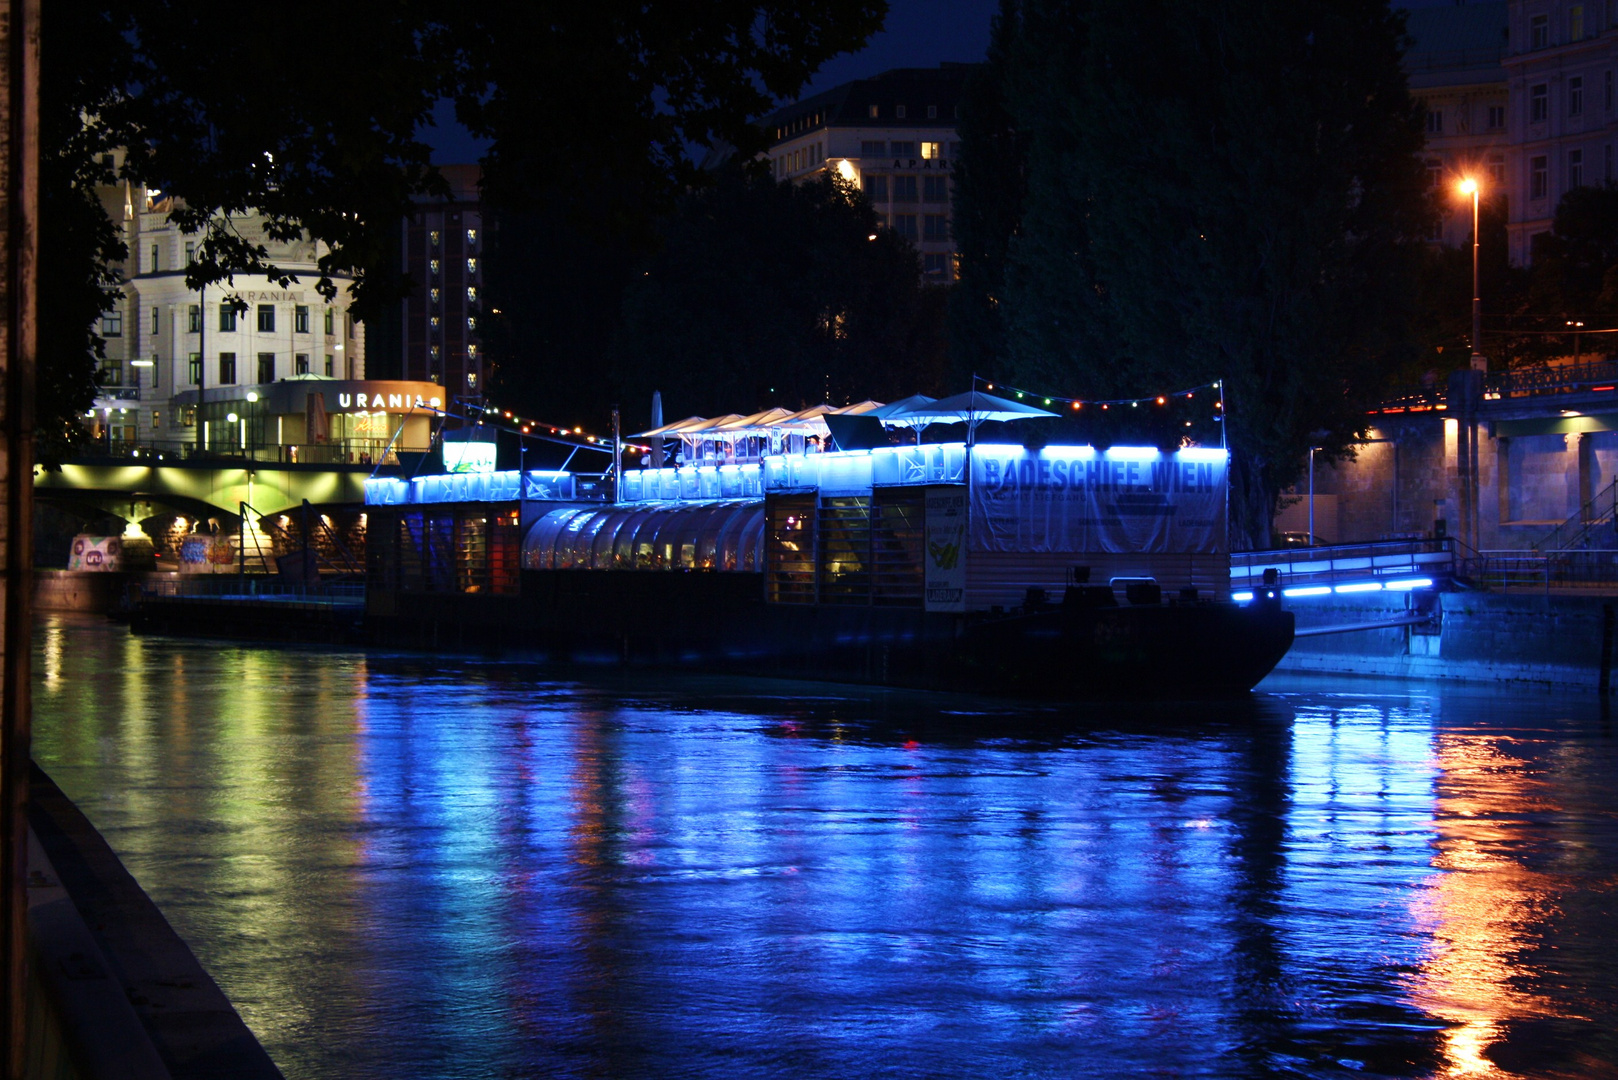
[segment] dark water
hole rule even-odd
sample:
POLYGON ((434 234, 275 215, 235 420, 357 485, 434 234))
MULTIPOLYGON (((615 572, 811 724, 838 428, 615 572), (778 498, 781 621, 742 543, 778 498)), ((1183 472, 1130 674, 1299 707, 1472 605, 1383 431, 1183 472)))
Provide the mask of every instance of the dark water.
POLYGON ((792 683, 568 676, 515 663, 142 640, 95 620, 43 620, 37 642, 36 757, 101 830, 221 984, 290 1078, 528 1077, 1618 1076, 1618 752, 1595 701, 1361 682, 1292 684, 1235 706, 1021 711, 979 701, 792 683))

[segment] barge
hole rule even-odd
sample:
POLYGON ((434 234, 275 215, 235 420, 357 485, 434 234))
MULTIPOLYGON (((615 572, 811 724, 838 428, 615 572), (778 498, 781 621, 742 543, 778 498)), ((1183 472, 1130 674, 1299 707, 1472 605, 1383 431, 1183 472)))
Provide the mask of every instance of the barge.
POLYGON ((1293 641, 1293 616, 1266 594, 1244 605, 1230 600, 1225 451, 962 442, 838 449, 811 426, 831 409, 685 422, 647 434, 681 438, 685 465, 624 470, 616 483, 562 472, 514 471, 369 480, 365 636, 390 647, 519 650, 577 662, 651 664, 1061 699, 1130 696, 1195 698, 1247 692, 1277 664, 1293 641))

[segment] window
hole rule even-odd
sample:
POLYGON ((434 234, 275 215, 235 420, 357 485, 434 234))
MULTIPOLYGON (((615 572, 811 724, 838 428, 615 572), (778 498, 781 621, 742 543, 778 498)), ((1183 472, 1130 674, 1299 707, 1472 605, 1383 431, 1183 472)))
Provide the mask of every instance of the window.
POLYGON ((295 354, 294 374, 299 375, 305 375, 310 374, 309 354, 295 354))
POLYGON ((1501 153, 1490 153, 1487 158, 1487 171, 1493 188, 1497 191, 1502 190, 1506 183, 1506 172, 1505 155, 1501 153))
POLYGON ((929 160, 935 160, 941 157, 941 143, 925 141, 920 144, 921 158, 929 160))
POLYGON ((947 202, 949 198, 947 177, 942 176, 928 175, 923 177, 923 201, 929 203, 940 203, 947 202))
POLYGON ((1569 41, 1581 41, 1585 36, 1585 30, 1584 9, 1583 5, 1573 5, 1569 10, 1569 41))
MULTIPOLYGON (((355 338, 355 319, 350 315, 345 312, 345 325, 347 337, 351 340, 355 338)), ((469 298, 475 299, 475 289, 469 289, 469 298)))
POLYGON ((151 358, 152 377, 151 384, 154 389, 160 388, 162 382, 161 377, 162 369, 159 356, 154 353, 151 358))
POLYGON ((329 307, 324 310, 324 333, 328 336, 334 335, 334 310, 329 307))
POLYGON ((232 352, 220 353, 219 364, 219 377, 221 385, 228 385, 236 383, 236 354, 232 352))
POLYGON ((184 246, 185 262, 188 267, 195 263, 195 242, 191 241, 187 241, 184 246))
POLYGON ((887 203, 889 199, 889 190, 888 177, 885 173, 865 176, 865 188, 868 199, 873 203, 887 203))
POLYGON ((1530 21, 1530 48, 1535 50, 1547 48, 1549 44, 1549 16, 1542 14, 1533 16, 1530 21))
POLYGON ((101 334, 105 337, 121 337, 123 324, 122 312, 115 308, 104 313, 101 319, 101 334))
POLYGON ((1426 115, 1426 130, 1429 135, 1443 135, 1443 114, 1441 110, 1429 110, 1426 115))
POLYGON ((938 243, 945 242, 949 239, 948 220, 943 214, 928 214, 923 217, 923 240, 930 243, 938 243))
POLYGON ((929 105, 927 108, 927 119, 936 119, 938 116, 938 109, 936 105, 929 105))
POLYGON ((872 119, 879 118, 879 106, 874 104, 868 106, 868 117, 872 119))
POLYGON ((898 119, 905 119, 907 114, 906 106, 902 105, 897 105, 895 111, 895 117, 898 119))
POLYGON ((861 158, 881 158, 885 156, 887 151, 887 143, 882 140, 862 140, 860 154, 861 158))
POLYGON ((334 354, 325 354, 324 373, 328 378, 334 375, 334 354))
POLYGON ((1572 149, 1567 152, 1567 165, 1568 189, 1583 187, 1583 160, 1582 149, 1572 149))
POLYGON ((159 245, 153 243, 150 249, 150 262, 149 269, 153 272, 159 271, 159 245))
POLYGON ((202 361, 200 353, 194 352, 189 354, 188 382, 192 385, 199 385, 202 381, 202 361))
POLYGON ((271 383, 275 381, 275 353, 257 353, 258 383, 271 383))
POLYGON ((1548 116, 1548 84, 1538 84, 1530 87, 1530 122, 1537 123, 1544 122, 1548 116))
POLYGON ((1443 169, 1442 162, 1438 160, 1427 160, 1425 166, 1428 176, 1428 187, 1435 190, 1441 186, 1443 169))
POLYGON ((1499 130, 1505 127, 1505 106, 1488 106, 1487 115, 1487 126, 1489 130, 1499 130))
POLYGON ((893 176, 893 201, 900 203, 914 203, 918 201, 917 178, 914 174, 901 174, 893 176))
POLYGON ((917 218, 915 214, 896 214, 893 219, 895 232, 915 243, 918 239, 917 218))
POLYGON ((307 305, 296 305, 294 309, 294 332, 299 333, 310 333, 309 309, 307 305))
POLYGON ((924 274, 931 278, 941 278, 947 275, 949 268, 949 256, 940 253, 923 254, 923 266, 924 274))
POLYGON ((219 332, 235 332, 237 327, 237 312, 234 306, 229 303, 220 305, 219 314, 219 332))
POLYGON ((431 246, 435 248, 439 246, 441 237, 439 230, 433 230, 429 232, 429 238, 431 246))
POLYGON ((1611 144, 1606 144, 1604 148, 1604 181, 1608 184, 1612 184, 1614 179, 1613 158, 1613 148, 1611 144))
POLYGON ((916 158, 916 144, 912 141, 895 141, 890 143, 890 153, 893 158, 916 158))
POLYGON ((188 333, 201 333, 202 329, 202 311, 200 305, 189 305, 188 314, 188 333))
POLYGON ((156 306, 151 307, 151 334, 156 337, 160 332, 160 309, 156 306))
POLYGON ((275 331, 275 306, 268 304, 259 304, 257 308, 257 328, 259 332, 270 333, 275 331))
POLYGON ((1548 190, 1548 157, 1541 155, 1530 158, 1529 166, 1530 178, 1530 198, 1536 200, 1545 198, 1548 190))
POLYGON ((1604 108, 1608 113, 1612 112, 1614 104, 1614 76, 1613 71, 1609 70, 1604 73, 1604 108))
POLYGON ((1575 76, 1567 79, 1567 104, 1569 117, 1577 117, 1582 114, 1583 106, 1583 77, 1575 76))

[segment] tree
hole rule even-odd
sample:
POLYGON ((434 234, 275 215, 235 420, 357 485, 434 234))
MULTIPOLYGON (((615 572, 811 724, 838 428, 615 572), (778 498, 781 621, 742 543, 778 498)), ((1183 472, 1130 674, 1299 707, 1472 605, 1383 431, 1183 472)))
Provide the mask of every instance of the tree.
POLYGON ((54 325, 42 338, 42 380, 59 391, 42 399, 59 413, 40 425, 71 439, 73 417, 86 408, 97 342, 90 317, 112 302, 123 244, 95 207, 94 184, 119 179, 159 188, 175 199, 175 220, 199 234, 197 262, 187 274, 192 287, 242 274, 289 280, 262 246, 237 236, 230 217, 256 209, 274 240, 311 236, 325 243, 317 286, 330 297, 340 276, 353 278, 353 313, 363 320, 408 287, 389 255, 401 219, 418 196, 445 192, 419 134, 437 99, 453 98, 459 117, 493 145, 485 163, 489 196, 498 210, 606 177, 623 199, 607 208, 609 217, 635 219, 666 203, 693 174, 684 148, 723 139, 747 148, 761 137, 747 122, 775 100, 796 91, 822 61, 861 44, 881 23, 886 0, 726 0, 701 6, 666 0, 636 3, 451 4, 435 0, 358 0, 337 6, 292 0, 268 19, 254 9, 192 0, 64 0, 43 12, 41 310, 54 325), (123 151, 117 177, 102 159, 123 151))
POLYGON ((946 380, 942 326, 944 290, 922 284, 916 250, 895 232, 879 228, 873 210, 849 184, 835 177, 795 186, 732 168, 711 188, 689 194, 661 230, 662 249, 647 262, 627 293, 613 354, 623 400, 639 402, 661 389, 669 414, 743 412, 779 405, 800 408, 826 401, 844 403, 873 397, 891 400, 920 390, 941 391, 946 380))
MULTIPOLYGON (((1280 6, 1256 0, 1027 0, 1016 10, 1004 91, 1007 111, 1026 138, 1027 199, 1006 253, 1004 298, 1010 377, 1070 396, 1138 396, 1223 379, 1232 465, 1233 528, 1239 544, 1266 545, 1279 492, 1299 475, 1311 445, 1323 447, 1328 459, 1348 455, 1364 433, 1366 409, 1415 350, 1410 325, 1420 244, 1433 214, 1420 161, 1421 130, 1401 67, 1402 23, 1383 0, 1307 0, 1280 6)), ((1209 415, 1189 429, 1204 440, 1218 440, 1209 415)))

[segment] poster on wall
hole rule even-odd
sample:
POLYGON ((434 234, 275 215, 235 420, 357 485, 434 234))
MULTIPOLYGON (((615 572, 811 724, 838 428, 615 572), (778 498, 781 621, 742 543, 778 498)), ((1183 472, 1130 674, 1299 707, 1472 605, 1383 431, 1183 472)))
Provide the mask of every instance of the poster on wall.
POLYGON ((1226 455, 1222 449, 1192 449, 1166 454, 1150 448, 1116 447, 1104 451, 1068 446, 1029 450, 1020 446, 979 445, 972 449, 970 545, 973 550, 1000 552, 1080 553, 1084 552, 1213 554, 1227 551, 1226 455))
POLYGON ((967 528, 967 496, 964 486, 929 486, 925 494, 924 610, 939 612, 964 612, 966 578, 965 543, 967 528))
POLYGON ((122 570, 122 541, 120 537, 96 536, 81 534, 75 536, 72 541, 67 569, 94 572, 122 570))

